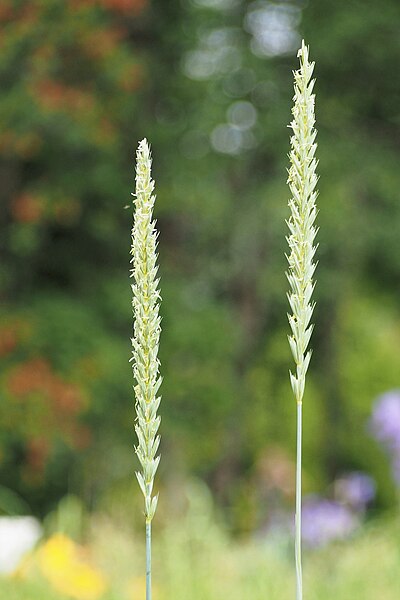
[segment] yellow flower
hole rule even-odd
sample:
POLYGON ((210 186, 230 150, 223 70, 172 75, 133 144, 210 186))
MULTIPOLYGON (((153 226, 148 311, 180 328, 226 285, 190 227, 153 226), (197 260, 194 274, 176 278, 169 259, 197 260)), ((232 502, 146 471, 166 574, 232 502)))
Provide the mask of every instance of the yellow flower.
POLYGON ((69 575, 68 586, 65 587, 67 593, 79 600, 95 600, 101 597, 105 591, 106 587, 104 578, 100 572, 87 565, 77 563, 74 568, 74 571, 69 575))
POLYGON ((51 578, 55 573, 59 573, 67 570, 71 564, 76 561, 76 554, 77 554, 74 542, 63 534, 55 534, 43 545, 39 552, 39 564, 45 576, 51 578))
POLYGON ((62 534, 55 534, 45 543, 39 551, 38 559, 40 568, 43 574, 57 591, 78 600, 96 600, 102 596, 106 589, 106 583, 102 574, 84 562, 81 557, 81 549, 69 538, 62 534))

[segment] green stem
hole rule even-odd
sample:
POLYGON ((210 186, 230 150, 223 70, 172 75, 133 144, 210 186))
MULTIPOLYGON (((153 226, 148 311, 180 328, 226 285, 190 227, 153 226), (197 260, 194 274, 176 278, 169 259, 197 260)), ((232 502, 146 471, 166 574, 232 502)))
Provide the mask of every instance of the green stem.
POLYGON ((302 600, 302 572, 301 549, 301 503, 302 489, 301 478, 302 472, 301 468, 302 462, 302 402, 297 402, 297 441, 296 464, 296 501, 295 524, 295 551, 296 573, 296 600, 302 600))
POLYGON ((151 586, 151 521, 149 522, 146 521, 146 600, 151 600, 152 595, 151 586))

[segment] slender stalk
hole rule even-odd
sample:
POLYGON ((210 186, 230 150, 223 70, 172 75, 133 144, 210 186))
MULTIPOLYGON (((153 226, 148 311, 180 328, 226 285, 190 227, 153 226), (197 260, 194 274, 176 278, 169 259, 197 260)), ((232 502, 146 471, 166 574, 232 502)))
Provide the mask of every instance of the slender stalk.
POLYGON ((151 600, 151 524, 157 505, 158 495, 153 496, 153 485, 160 458, 157 454, 160 441, 158 433, 161 418, 156 414, 162 397, 157 395, 161 384, 159 369, 158 349, 161 329, 159 311, 160 296, 158 288, 159 280, 157 276, 157 233, 153 216, 153 209, 155 200, 154 189, 154 182, 151 177, 151 157, 149 145, 145 139, 139 143, 136 158, 136 191, 134 195, 134 216, 132 232, 132 268, 131 275, 134 280, 132 287, 132 302, 134 317, 134 335, 132 339, 132 350, 133 372, 136 383, 134 388, 136 403, 136 420, 135 429, 139 443, 135 449, 142 468, 141 472, 135 473, 144 498, 144 513, 146 525, 146 600, 151 600))
POLYGON ((290 373, 290 381, 297 405, 296 492, 295 533, 296 599, 302 600, 301 517, 302 421, 302 404, 305 386, 306 376, 312 352, 307 349, 311 336, 313 327, 310 323, 315 304, 311 300, 315 284, 313 277, 316 266, 314 259, 316 250, 315 239, 317 230, 314 224, 317 213, 316 203, 317 195, 316 186, 317 182, 315 153, 317 148, 314 109, 315 97, 312 92, 315 81, 311 79, 314 66, 308 59, 308 49, 303 41, 302 46, 298 53, 300 64, 299 70, 294 72, 294 105, 292 111, 293 119, 290 125, 292 129, 290 159, 291 165, 289 171, 288 182, 292 197, 289 202, 291 214, 287 222, 290 233, 287 239, 290 250, 288 258, 289 268, 287 275, 290 286, 288 298, 292 313, 288 316, 291 332, 289 343, 296 366, 296 374, 290 373))
POLYGON ((297 441, 296 464, 296 501, 295 524, 295 552, 296 574, 296 600, 302 600, 302 570, 301 547, 301 526, 302 484, 301 480, 302 476, 302 472, 301 468, 302 462, 302 403, 297 403, 297 441))
POLYGON ((146 523, 146 600, 151 600, 152 596, 151 579, 151 521, 146 523))

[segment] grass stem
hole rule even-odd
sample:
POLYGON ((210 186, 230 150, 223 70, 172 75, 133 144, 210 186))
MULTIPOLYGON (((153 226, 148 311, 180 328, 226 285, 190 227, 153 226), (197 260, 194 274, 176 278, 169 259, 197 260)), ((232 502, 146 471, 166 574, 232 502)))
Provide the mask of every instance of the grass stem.
POLYGON ((146 600, 151 600, 152 596, 151 565, 151 521, 149 522, 146 521, 146 600))
POLYGON ((296 499, 295 522, 295 552, 296 574, 296 600, 302 600, 302 570, 301 547, 301 516, 302 494, 302 414, 302 402, 297 403, 297 440, 296 463, 296 499))

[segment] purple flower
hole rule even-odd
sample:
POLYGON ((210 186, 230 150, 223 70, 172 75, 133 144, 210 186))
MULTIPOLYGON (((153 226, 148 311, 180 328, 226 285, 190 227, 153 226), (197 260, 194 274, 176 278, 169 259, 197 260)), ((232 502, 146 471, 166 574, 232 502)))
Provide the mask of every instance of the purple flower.
POLYGON ((400 390, 396 389, 387 392, 379 396, 374 406, 370 423, 372 433, 376 439, 385 445, 389 450, 394 449, 400 450, 400 390))
POLYGON ((393 477, 397 485, 400 486, 400 390, 396 389, 385 393, 378 398, 375 404, 372 414, 370 424, 371 431, 375 438, 384 445, 390 457, 393 477))
POLYGON ((342 477, 334 483, 336 498, 343 503, 348 505, 356 510, 364 510, 369 503, 374 499, 376 491, 376 485, 373 478, 362 472, 353 472, 342 477))
POLYGON ((323 546, 333 541, 343 539, 347 537, 356 529, 359 524, 359 519, 349 508, 337 502, 313 496, 304 502, 302 514, 302 537, 305 545, 314 548, 323 546))

